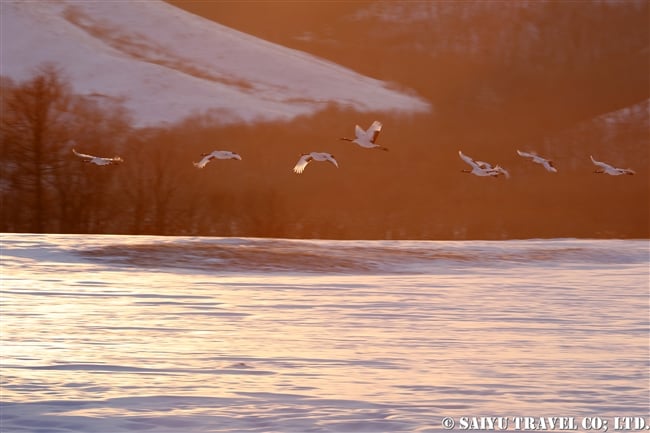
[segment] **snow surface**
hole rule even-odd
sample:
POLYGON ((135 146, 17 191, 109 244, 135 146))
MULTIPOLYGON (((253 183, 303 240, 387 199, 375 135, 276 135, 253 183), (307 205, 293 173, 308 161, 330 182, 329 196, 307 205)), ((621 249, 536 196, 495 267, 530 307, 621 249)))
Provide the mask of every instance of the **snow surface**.
POLYGON ((2 432, 119 433, 142 431, 161 433, 319 432, 324 433, 377 432, 440 432, 443 417, 480 416, 573 416, 578 421, 596 414, 613 424, 613 417, 645 415, 648 407, 648 261, 650 250, 647 240, 577 240, 573 239, 445 242, 441 241, 346 241, 96 235, 0 234, 2 316, 0 333, 2 372, 0 412, 2 432), (350 261, 350 267, 318 268, 321 260, 330 265, 350 261), (411 273, 398 270, 410 261, 418 264, 411 273), (226 262, 212 262, 212 256, 225 252, 226 262))
POLYGON ((132 113, 137 124, 144 126, 177 121, 195 112, 211 111, 219 114, 224 123, 246 121, 283 120, 318 111, 333 103, 351 107, 360 111, 404 111, 427 112, 431 106, 419 97, 389 89, 385 82, 361 75, 331 62, 248 35, 187 12, 161 1, 117 2, 99 2, 64 0, 45 2, 3 1, 1 7, 0 74, 19 80, 28 78, 43 62, 54 62, 62 67, 77 93, 125 99, 125 105, 132 113))

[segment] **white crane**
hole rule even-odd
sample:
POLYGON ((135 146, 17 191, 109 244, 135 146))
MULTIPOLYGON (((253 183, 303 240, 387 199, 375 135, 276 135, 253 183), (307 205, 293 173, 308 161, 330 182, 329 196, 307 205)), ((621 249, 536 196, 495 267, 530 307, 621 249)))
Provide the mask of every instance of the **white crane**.
POLYGON ((310 152, 312 153, 302 154, 300 158, 292 170, 297 174, 301 174, 309 163, 313 160, 322 162, 326 161, 331 163, 338 168, 338 164, 333 155, 329 153, 323 152, 310 152))
POLYGON ((500 166, 499 165, 493 166, 486 162, 481 161, 477 161, 459 151, 459 157, 472 167, 472 170, 462 170, 460 171, 473 174, 477 176, 488 176, 497 177, 502 173, 506 178, 510 178, 509 172, 500 166))
POLYGON ((240 155, 236 153, 229 151, 217 151, 219 150, 208 153, 202 153, 203 158, 198 162, 193 163, 195 167, 200 168, 204 168, 211 160, 216 159, 235 159, 240 160, 242 159, 240 155))
POLYGON ((623 169, 614 167, 608 164, 603 162, 597 161, 590 155, 591 160, 596 166, 600 167, 600 170, 595 170, 594 172, 599 174, 603 173, 608 174, 613 176, 622 175, 634 175, 635 171, 631 169, 623 169))
POLYGON ((523 157, 529 158, 535 163, 541 164, 547 171, 556 173, 558 171, 551 160, 544 158, 534 153, 524 152, 517 150, 518 154, 523 157))
POLYGON ((375 120, 367 130, 363 130, 359 125, 355 125, 355 134, 356 138, 354 139, 343 137, 339 140, 349 141, 355 143, 364 148, 371 149, 377 149, 387 151, 388 148, 378 145, 376 141, 383 126, 381 122, 375 120))
POLYGON ((117 156, 111 158, 99 157, 81 153, 77 152, 73 147, 72 151, 75 155, 81 158, 85 163, 89 163, 94 164, 100 166, 120 164, 124 161, 121 157, 117 156))

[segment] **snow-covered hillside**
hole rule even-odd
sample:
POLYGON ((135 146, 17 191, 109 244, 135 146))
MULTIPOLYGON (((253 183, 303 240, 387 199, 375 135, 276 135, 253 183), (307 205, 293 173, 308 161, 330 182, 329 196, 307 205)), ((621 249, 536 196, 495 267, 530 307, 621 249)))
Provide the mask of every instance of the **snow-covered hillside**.
POLYGON ((430 105, 421 98, 392 89, 385 83, 307 54, 265 41, 191 14, 161 1, 119 2, 99 2, 64 0, 45 2, 3 1, 1 5, 0 74, 19 80, 27 78, 44 62, 54 62, 61 67, 77 93, 122 98, 139 126, 177 121, 195 112, 210 111, 217 114, 224 123, 246 121, 290 119, 298 115, 313 113, 333 103, 364 111, 428 111, 430 105))
POLYGON ((644 167, 648 165, 648 130, 650 130, 650 99, 646 99, 635 104, 611 111, 579 123, 545 140, 548 150, 562 148, 571 167, 577 167, 587 151, 595 154, 602 158, 607 158, 620 165, 628 164, 638 167, 644 167))

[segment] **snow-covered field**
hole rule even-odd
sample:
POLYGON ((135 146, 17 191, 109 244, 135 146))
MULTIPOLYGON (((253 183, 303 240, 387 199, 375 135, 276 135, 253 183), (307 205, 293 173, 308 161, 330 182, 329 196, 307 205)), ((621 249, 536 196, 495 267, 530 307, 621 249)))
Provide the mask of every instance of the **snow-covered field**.
POLYGON ((551 240, 474 242, 340 241, 4 234, 2 238, 1 337, 2 399, 0 429, 4 432, 311 432, 422 432, 442 430, 443 417, 452 417, 458 424, 463 416, 543 417, 554 416, 575 417, 580 431, 582 418, 599 416, 613 424, 615 416, 647 416, 649 404, 649 241, 551 240))
POLYGON ((186 12, 162 1, 106 2, 65 0, 42 2, 4 1, 0 5, 1 32, 0 57, 2 61, 1 74, 20 80, 29 77, 42 62, 54 62, 62 68, 78 93, 100 97, 122 98, 138 124, 147 125, 176 121, 196 112, 212 111, 222 122, 290 119, 298 115, 314 113, 333 103, 363 111, 429 111, 429 104, 418 97, 392 89, 385 83, 307 54, 259 39, 186 12))

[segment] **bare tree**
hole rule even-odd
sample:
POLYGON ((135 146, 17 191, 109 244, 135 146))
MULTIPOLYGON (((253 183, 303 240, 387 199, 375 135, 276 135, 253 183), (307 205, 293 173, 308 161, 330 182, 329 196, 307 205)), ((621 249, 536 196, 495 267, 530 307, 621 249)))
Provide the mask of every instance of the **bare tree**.
POLYGON ((1 121, 3 162, 2 173, 3 181, 10 183, 13 191, 4 202, 22 215, 27 216, 27 221, 20 228, 42 233, 46 228, 47 212, 47 200, 46 187, 52 168, 60 157, 62 131, 61 115, 67 111, 71 93, 69 86, 63 79, 60 71, 55 65, 47 64, 40 67, 32 78, 20 85, 3 92, 1 121))
POLYGON ((0 127, 0 150, 2 157, 0 164, 0 193, 2 208, 0 229, 10 231, 24 231, 41 232, 100 231, 104 225, 102 221, 107 215, 106 193, 115 183, 110 175, 110 170, 94 170, 72 156, 71 149, 75 141, 87 151, 113 151, 130 131, 128 115, 119 103, 105 102, 99 103, 91 98, 74 94, 70 84, 59 68, 52 64, 44 64, 36 70, 33 76, 24 82, 16 84, 10 80, 2 80, 2 91, 0 127))
POLYGON ((152 130, 141 133, 139 138, 130 142, 125 152, 125 159, 133 162, 124 166, 120 177, 122 189, 129 209, 130 231, 136 234, 144 233, 167 234, 173 229, 171 225, 182 213, 179 208, 196 193, 187 175, 197 169, 192 168, 191 159, 183 150, 180 138, 164 130, 152 130))

